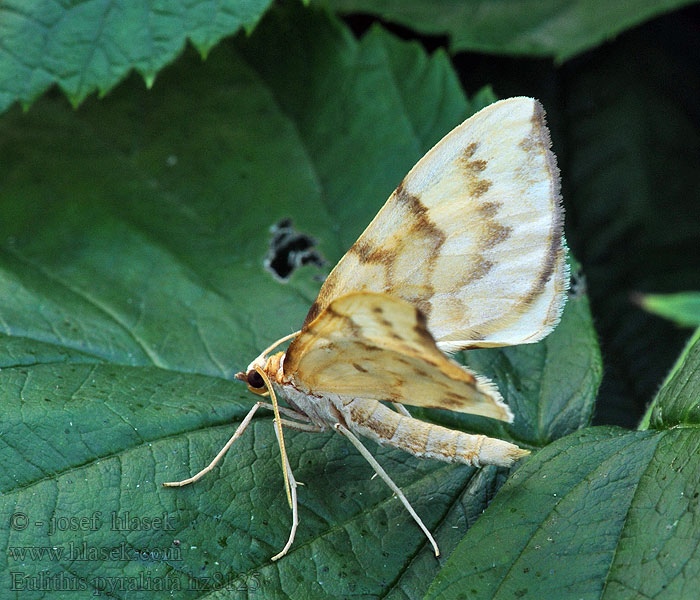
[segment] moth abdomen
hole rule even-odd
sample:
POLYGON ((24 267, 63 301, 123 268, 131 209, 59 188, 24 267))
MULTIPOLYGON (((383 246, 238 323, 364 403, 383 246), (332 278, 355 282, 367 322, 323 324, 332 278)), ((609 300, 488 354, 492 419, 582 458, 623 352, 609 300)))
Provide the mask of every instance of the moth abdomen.
POLYGON ((346 405, 341 410, 349 427, 357 433, 370 438, 382 445, 387 445, 398 448, 421 458, 430 458, 450 463, 461 463, 473 466, 495 465, 509 467, 518 459, 530 453, 513 444, 481 435, 470 434, 429 423, 397 413, 378 401, 356 398, 346 405))

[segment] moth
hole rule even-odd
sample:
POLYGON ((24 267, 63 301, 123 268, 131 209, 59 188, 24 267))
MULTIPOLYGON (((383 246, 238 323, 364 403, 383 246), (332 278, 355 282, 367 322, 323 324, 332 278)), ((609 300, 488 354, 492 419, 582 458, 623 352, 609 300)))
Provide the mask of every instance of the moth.
POLYGON ((271 404, 260 400, 251 409, 229 441, 209 465, 191 478, 163 485, 180 486, 192 483, 212 469, 246 428, 260 407, 272 410, 288 501, 292 511, 292 525, 287 543, 272 561, 285 555, 293 543, 298 523, 296 482, 285 451, 283 427, 306 432, 338 431, 358 449, 407 509, 439 555, 438 545, 403 493, 360 441, 362 436, 420 457, 477 466, 494 465, 508 467, 529 452, 505 441, 457 431, 413 418, 404 405, 447 409, 512 422, 514 416, 492 382, 452 360, 448 354, 462 349, 485 348, 536 342, 551 332, 561 317, 569 281, 564 238, 559 174, 540 102, 520 96, 489 105, 450 132, 418 162, 399 185, 378 214, 325 280, 299 331, 278 340, 251 362, 246 371, 235 374, 253 393, 271 398, 271 404), (292 339, 287 351, 268 355, 280 344, 292 339), (285 400, 287 407, 278 406, 278 398, 285 400))

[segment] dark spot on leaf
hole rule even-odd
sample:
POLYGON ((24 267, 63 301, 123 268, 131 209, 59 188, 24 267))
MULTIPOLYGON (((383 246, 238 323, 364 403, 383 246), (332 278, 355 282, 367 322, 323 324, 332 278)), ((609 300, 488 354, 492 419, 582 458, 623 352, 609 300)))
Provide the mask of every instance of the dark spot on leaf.
POLYGON ((270 247, 264 260, 264 266, 278 281, 287 282, 294 271, 299 267, 305 265, 325 266, 327 262, 319 252, 315 250, 316 240, 310 236, 295 231, 292 225, 292 220, 287 218, 269 228, 272 235, 270 247))

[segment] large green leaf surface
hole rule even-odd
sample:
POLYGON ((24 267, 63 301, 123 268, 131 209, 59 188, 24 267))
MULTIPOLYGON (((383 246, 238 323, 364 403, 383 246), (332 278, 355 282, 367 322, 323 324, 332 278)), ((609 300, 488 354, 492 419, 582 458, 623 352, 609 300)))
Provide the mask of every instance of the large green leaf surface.
POLYGON ((455 0, 440 0, 436 2, 423 2, 419 0, 385 0, 378 2, 371 0, 323 0, 341 13, 368 13, 403 25, 425 34, 449 36, 451 46, 454 51, 468 51, 547 57, 562 61, 598 45, 627 29, 655 16, 691 3, 694 0, 638 0, 623 2, 610 2, 606 0, 589 0, 574 2, 563 0, 544 2, 537 0, 522 0, 518 2, 504 2, 500 0, 481 0, 466 2, 455 0))
MULTIPOLYGON (((448 130, 492 98, 487 90, 468 103, 444 53, 428 57, 418 45, 402 42, 375 27, 358 43, 341 24, 296 8, 272 13, 251 38, 217 48, 203 66, 193 52, 163 73, 149 93, 135 75, 103 101, 89 100, 75 113, 62 98, 43 98, 25 115, 15 108, 0 120, 0 306, 1 488, 0 539, 7 551, 0 560, 0 587, 23 598, 92 598, 97 591, 114 598, 339 598, 420 598, 440 568, 419 529, 359 455, 339 435, 288 433, 288 454, 300 487, 300 526, 290 554, 275 564, 269 560, 285 543, 290 523, 276 441, 269 416, 258 412, 249 429, 212 473, 190 487, 166 490, 160 483, 186 477, 208 464, 256 400, 232 377, 270 342, 298 328, 318 288, 319 269, 308 265, 296 271, 288 284, 279 283, 263 267, 273 224, 286 217, 318 241, 318 249, 332 265, 354 240, 413 163, 448 130), (131 531, 112 527, 111 515, 141 519, 131 531), (69 555, 70 544, 85 546, 86 555, 69 555), (165 519, 146 529, 144 517, 165 519), (40 575, 48 584, 32 587, 40 575)), ((502 435, 535 449, 589 421, 600 374, 600 360, 585 296, 572 294, 560 326, 545 342, 519 349, 473 353, 466 360, 495 378, 515 408, 516 424, 507 428, 479 419, 464 421, 447 413, 429 416, 454 427, 502 435), (566 369, 569 384, 557 378, 566 369)), ((466 535, 508 474, 502 470, 447 466, 368 445, 435 533, 445 558, 466 535)))
POLYGON ((560 439, 539 452, 510 478, 483 516, 460 543, 426 595, 430 599, 482 598, 495 599, 513 598, 612 599, 652 598, 671 599, 696 597, 700 564, 700 434, 697 429, 700 376, 700 339, 695 338, 656 397, 652 420, 655 430, 631 432, 608 427, 584 429, 560 439))
POLYGON ((150 84, 161 69, 179 54, 188 39, 204 56, 223 37, 242 29, 252 30, 269 5, 271 0, 195 0, 191 2, 150 2, 126 0, 74 0, 70 2, 57 2, 50 0, 6 0, 0 4, 0 113, 16 101, 27 105, 54 83, 60 86, 73 103, 78 103, 95 90, 105 93, 135 68, 150 84))

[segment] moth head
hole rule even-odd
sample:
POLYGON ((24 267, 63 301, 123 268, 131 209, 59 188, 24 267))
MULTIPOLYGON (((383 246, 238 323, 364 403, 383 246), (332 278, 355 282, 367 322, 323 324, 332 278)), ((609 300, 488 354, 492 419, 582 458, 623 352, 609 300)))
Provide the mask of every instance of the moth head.
POLYGON ((260 356, 253 361, 247 368, 246 371, 238 372, 235 376, 235 378, 246 383, 250 391, 259 395, 266 395, 269 393, 263 377, 258 371, 258 369, 265 370, 266 359, 264 357, 260 356))
POLYGON ((243 381, 247 384, 249 390, 259 395, 268 395, 267 387, 263 378, 259 371, 262 370, 271 381, 279 380, 282 373, 281 367, 283 362, 284 353, 280 352, 268 358, 263 356, 259 356, 249 365, 245 372, 240 372, 235 375, 236 379, 243 381))
POLYGON ((296 336, 301 332, 296 332, 278 340, 271 346, 262 352, 247 368, 245 372, 241 371, 236 374, 235 378, 246 383, 250 391, 259 395, 268 395, 269 393, 266 383, 260 371, 264 372, 268 379, 280 381, 283 374, 283 368, 284 352, 278 352, 267 359, 267 354, 280 344, 296 336))

